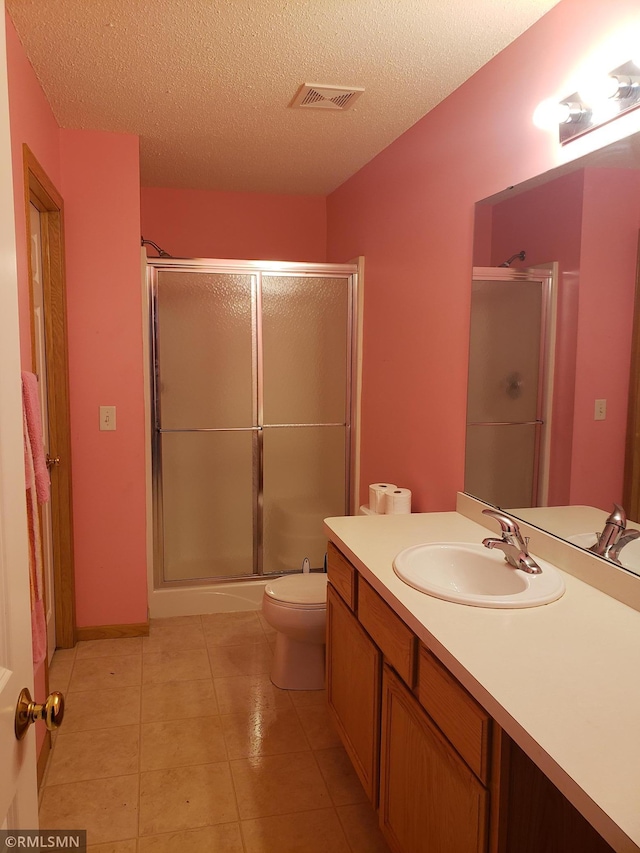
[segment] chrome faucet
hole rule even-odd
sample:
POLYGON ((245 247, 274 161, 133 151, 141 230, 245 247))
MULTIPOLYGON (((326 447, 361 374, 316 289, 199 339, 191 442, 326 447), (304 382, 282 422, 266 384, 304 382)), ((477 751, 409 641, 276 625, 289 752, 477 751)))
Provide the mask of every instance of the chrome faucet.
POLYGON ((529 537, 523 538, 518 525, 516 521, 507 516, 499 510, 485 509, 482 514, 492 517, 499 522, 503 538, 485 538, 482 543, 486 547, 491 549, 496 548, 504 553, 506 562, 515 568, 530 574, 539 574, 543 571, 528 552, 529 537))
POLYGON ((607 519, 601 533, 596 533, 597 542, 588 549, 596 554, 607 558, 620 565, 620 553, 623 547, 640 536, 640 530, 626 530, 626 514, 622 506, 614 503, 614 509, 607 519))

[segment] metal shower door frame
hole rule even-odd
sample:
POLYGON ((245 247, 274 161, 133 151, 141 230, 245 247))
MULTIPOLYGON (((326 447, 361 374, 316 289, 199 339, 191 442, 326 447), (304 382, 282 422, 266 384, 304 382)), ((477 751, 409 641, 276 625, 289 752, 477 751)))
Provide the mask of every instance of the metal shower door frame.
POLYGON ((347 315, 348 336, 345 424, 270 424, 265 428, 282 427, 305 428, 317 426, 342 426, 345 430, 345 514, 349 513, 353 501, 355 460, 355 426, 357 415, 357 402, 356 398, 358 277, 356 264, 325 264, 264 261, 240 261, 221 259, 182 259, 148 258, 146 275, 150 313, 151 411, 154 571, 154 585, 156 589, 217 583, 251 581, 264 575, 263 555, 264 551, 263 522, 264 498, 263 468, 264 464, 264 417, 262 323, 262 276, 306 278, 345 278, 348 290, 347 315), (253 423, 252 427, 176 430, 164 430, 160 428, 159 363, 158 352, 158 274, 163 271, 247 275, 251 277, 252 355, 252 407, 253 423), (249 574, 166 581, 163 576, 164 561, 161 436, 165 432, 224 432, 251 431, 253 436, 253 573, 249 574))

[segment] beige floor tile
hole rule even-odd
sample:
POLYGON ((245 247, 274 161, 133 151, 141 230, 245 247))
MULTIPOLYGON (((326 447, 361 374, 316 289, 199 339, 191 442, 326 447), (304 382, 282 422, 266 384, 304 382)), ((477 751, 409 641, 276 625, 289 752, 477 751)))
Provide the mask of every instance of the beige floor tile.
POLYGON ((207 646, 224 645, 242 645, 266 642, 266 637, 256 611, 245 611, 241 612, 202 615, 202 623, 207 646))
POLYGON ((74 648, 60 649, 56 649, 52 660, 52 664, 55 661, 63 661, 74 660, 76 656, 77 652, 77 644, 74 648))
POLYGON ((300 708, 317 705, 326 706, 327 704, 327 699, 326 690, 290 690, 290 695, 293 703, 296 708, 300 708))
POLYGON ((154 627, 180 627, 194 625, 201 626, 201 615, 192 615, 190 616, 182 616, 168 617, 152 618, 150 621, 150 629, 154 627))
POLYGON ((328 853, 349 853, 350 849, 337 816, 333 809, 322 809, 314 811, 310 811, 243 821, 242 826, 246 853, 328 853))
POLYGON ((301 724, 313 749, 325 749, 342 745, 339 737, 325 705, 313 705, 315 706, 298 707, 297 710, 301 724))
POLYGON ((367 796, 350 761, 344 748, 340 747, 318 750, 314 753, 334 805, 348 805, 367 801, 367 796))
POLYGON ((257 614, 262 627, 267 637, 275 637, 276 631, 267 621, 262 613, 263 612, 258 611, 257 614))
POLYGON ((267 675, 260 676, 243 676, 214 679, 214 687, 218 702, 218 706, 220 714, 243 713, 253 714, 258 707, 291 707, 291 701, 287 692, 274 686, 267 675))
POLYGON ((131 839, 126 841, 110 842, 105 844, 95 845, 88 845, 87 849, 87 853, 137 853, 137 839, 131 839))
POLYGON ((156 652, 189 650, 194 649, 205 648, 204 634, 200 623, 191 622, 175 626, 161 626, 151 625, 149 637, 143 638, 142 647, 145 654, 156 652))
POLYGON ((379 828, 377 816, 369 802, 338 807, 337 811, 352 853, 391 853, 379 828))
POLYGON ((141 838, 139 842, 138 853, 244 853, 239 823, 231 823, 211 826, 202 829, 141 838))
POLYGON ((218 713, 218 708, 212 680, 209 678, 205 680, 189 681, 177 681, 158 684, 145 684, 142 688, 142 714, 141 718, 143 722, 156 722, 167 720, 185 719, 202 716, 211 716, 218 713))
POLYGON ((141 729, 141 760, 140 767, 142 771, 199 764, 208 764, 227 760, 227 754, 219 716, 213 717, 201 717, 185 720, 143 723, 141 729))
POLYGON ((238 817, 228 762, 212 764, 145 772, 140 776, 140 813, 139 832, 141 836, 154 835, 237 821, 238 817))
POLYGON ((268 643, 256 643, 247 645, 235 646, 209 646, 209 656, 212 675, 216 677, 228 677, 244 675, 255 675, 266 674, 270 672, 273 656, 268 643))
POLYGON ((113 655, 82 659, 75 661, 71 680, 68 688, 70 692, 79 692, 93 690, 99 691, 105 689, 120 689, 130 686, 139 686, 141 681, 142 655, 113 655))
POLYGON ((46 780, 47 787, 93 779, 125 776, 138 772, 139 742, 140 731, 138 725, 124 727, 69 733, 60 732, 51 757, 46 780))
POLYGON ((68 693, 65 697, 65 708, 64 723, 61 733, 68 734, 72 732, 110 728, 140 723, 141 688, 137 686, 114 690, 100 690, 98 697, 95 691, 77 692, 68 693))
POLYGON ((307 752, 256 757, 248 759, 235 760, 230 762, 241 818, 242 820, 328 807, 331 803, 327 789, 312 753, 307 752))
POLYGON ((135 838, 138 831, 138 775, 85 781, 46 787, 40 811, 40 828, 45 829, 67 829, 71 827, 87 828, 87 844, 101 844, 109 842, 135 838))
POLYGON ((209 677, 210 673, 209 662, 206 649, 199 649, 176 651, 166 651, 143 654, 143 684, 155 684, 176 681, 194 681, 209 677))
POLYGON ((49 668, 49 692, 58 691, 65 693, 68 691, 74 663, 74 658, 68 657, 62 658, 58 658, 56 652, 49 668))
POLYGON ((254 756, 304 751, 310 748, 295 710, 286 707, 282 708, 259 707, 251 714, 241 713, 223 716, 221 718, 229 759, 247 758, 254 756))
POLYGON ((98 640, 82 641, 77 644, 77 660, 81 659, 97 657, 138 654, 141 652, 143 639, 141 636, 134 638, 119 638, 98 640))

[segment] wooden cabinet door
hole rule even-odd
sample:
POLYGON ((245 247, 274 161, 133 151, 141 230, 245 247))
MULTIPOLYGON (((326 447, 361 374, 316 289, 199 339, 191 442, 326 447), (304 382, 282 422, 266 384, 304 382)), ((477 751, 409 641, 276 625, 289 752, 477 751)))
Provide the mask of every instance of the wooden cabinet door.
POLYGON ((327 588, 327 694, 329 707, 346 750, 372 804, 377 805, 378 784, 381 681, 381 654, 330 584, 327 588))
POLYGON ((395 853, 485 853, 487 846, 488 795, 486 790, 431 721, 429 717, 391 669, 385 665, 383 674, 381 764, 380 777, 380 823, 382 830, 395 853))

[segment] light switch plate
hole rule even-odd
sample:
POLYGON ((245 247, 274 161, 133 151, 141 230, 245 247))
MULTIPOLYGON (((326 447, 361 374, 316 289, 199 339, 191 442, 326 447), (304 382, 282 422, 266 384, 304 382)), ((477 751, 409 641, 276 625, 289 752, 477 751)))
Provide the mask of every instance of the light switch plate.
POLYGON ((594 420, 606 420, 606 399, 595 399, 594 420))
POLYGON ((100 431, 116 431, 116 406, 100 406, 100 431))

